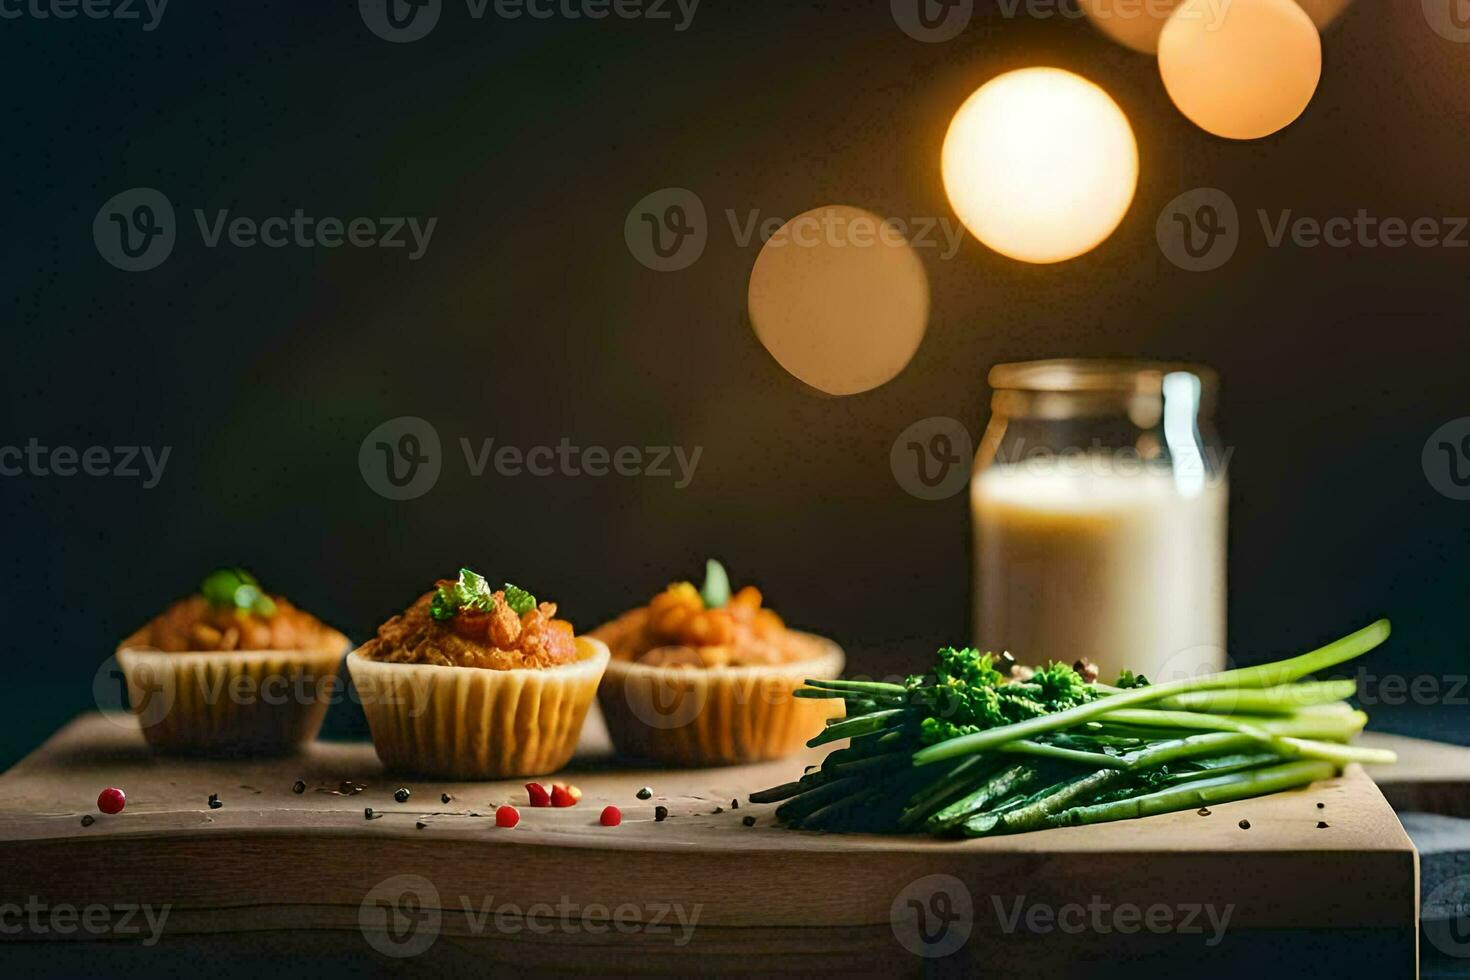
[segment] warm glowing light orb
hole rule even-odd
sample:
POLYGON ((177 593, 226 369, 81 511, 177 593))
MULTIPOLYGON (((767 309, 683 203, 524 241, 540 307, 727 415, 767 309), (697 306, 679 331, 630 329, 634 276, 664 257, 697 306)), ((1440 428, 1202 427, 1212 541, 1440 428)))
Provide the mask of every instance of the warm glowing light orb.
POLYGON ((829 205, 806 211, 782 225, 767 241, 755 261, 748 287, 748 307, 751 323, 760 342, 786 371, 811 387, 832 395, 852 395, 880 386, 899 374, 914 356, 925 334, 930 306, 929 283, 921 261, 907 237, 912 229, 857 207, 829 205))
POLYGON ((946 193, 961 222, 983 243, 1008 257, 1034 263, 1052 263, 1072 258, 1093 249, 1117 228, 1134 197, 1138 175, 1138 152, 1133 132, 1123 112, 1108 94, 1092 82, 1062 69, 1039 67, 1008 72, 989 81, 966 100, 952 120, 942 149, 942 173, 946 193))
MULTIPOLYGON (((1098 30, 1113 40, 1139 52, 1153 54, 1158 50, 1158 40, 1164 24, 1183 0, 1077 0, 1078 6, 1098 30)), ((1320 30, 1329 27, 1353 0, 1296 0, 1320 30)), ((1214 0, 1200 10, 1209 30, 1228 14, 1231 0, 1214 0)))
POLYGON ((1316 90, 1321 74, 1321 42, 1315 23, 1294 0, 1233 0, 1222 18, 1207 16, 1217 0, 1184 0, 1165 25, 1159 39, 1159 65, 1165 88, 1177 108, 1194 123, 1214 135, 1241 140, 1262 138, 1287 126, 1304 111, 1316 90))

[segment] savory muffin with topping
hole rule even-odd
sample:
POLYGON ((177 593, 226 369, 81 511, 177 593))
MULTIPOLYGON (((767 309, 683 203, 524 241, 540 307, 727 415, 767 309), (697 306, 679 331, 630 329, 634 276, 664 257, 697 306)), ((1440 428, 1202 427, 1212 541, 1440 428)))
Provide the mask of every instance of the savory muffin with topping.
POLYGON ((442 581, 407 610, 379 627, 377 637, 362 649, 365 657, 391 662, 486 668, 500 670, 549 667, 574 662, 578 656, 572 624, 556 618, 557 605, 538 601, 528 592, 512 585, 493 591, 482 577, 465 568, 457 581, 442 581))
POLYGON ((277 754, 290 751, 312 740, 320 727, 336 683, 338 660, 347 646, 347 637, 280 597, 267 594, 252 575, 239 567, 214 571, 203 580, 198 593, 179 600, 122 642, 116 654, 127 684, 131 703, 148 743, 158 750, 217 755, 277 754))
POLYGON ((562 767, 571 756, 610 653, 597 639, 576 636, 571 623, 557 617, 557 606, 509 583, 495 589, 483 575, 463 568, 455 580, 443 580, 402 613, 382 624, 374 638, 347 657, 349 670, 362 701, 379 757, 389 768, 462 779, 486 779, 550 773, 562 767))
POLYGON ((834 710, 829 702, 797 699, 792 693, 807 678, 832 678, 841 673, 844 657, 834 643, 787 627, 780 615, 765 606, 759 589, 748 585, 734 592, 722 564, 710 560, 701 588, 687 581, 675 582, 653 597, 647 606, 633 609, 589 634, 607 643, 613 657, 598 695, 613 741, 626 753, 681 765, 732 764, 776 758, 789 754, 821 729, 834 710))

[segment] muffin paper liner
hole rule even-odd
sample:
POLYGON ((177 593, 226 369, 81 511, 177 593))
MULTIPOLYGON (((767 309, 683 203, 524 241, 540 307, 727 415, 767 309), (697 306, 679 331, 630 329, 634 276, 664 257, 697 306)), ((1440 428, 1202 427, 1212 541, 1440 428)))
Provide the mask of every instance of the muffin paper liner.
POLYGON ((504 670, 385 662, 368 659, 355 650, 346 661, 363 706, 379 759, 390 769, 460 779, 490 779, 548 774, 562 768, 574 753, 586 715, 611 654, 605 644, 589 637, 577 637, 577 662, 552 668, 504 670))
POLYGON ((148 745, 160 752, 232 756, 284 754, 295 751, 316 737, 336 688, 339 662, 349 641, 338 633, 341 645, 322 650, 169 652, 123 644, 115 655, 124 675, 132 708, 148 745))
POLYGON ((838 677, 844 665, 843 651, 831 642, 814 636, 824 650, 819 655, 788 664, 732 667, 655 667, 614 660, 608 666, 598 696, 609 732, 617 748, 624 753, 678 766, 729 765, 776 759, 789 755, 822 730, 826 720, 841 713, 841 700, 801 699, 792 696, 806 678, 828 679, 838 677))

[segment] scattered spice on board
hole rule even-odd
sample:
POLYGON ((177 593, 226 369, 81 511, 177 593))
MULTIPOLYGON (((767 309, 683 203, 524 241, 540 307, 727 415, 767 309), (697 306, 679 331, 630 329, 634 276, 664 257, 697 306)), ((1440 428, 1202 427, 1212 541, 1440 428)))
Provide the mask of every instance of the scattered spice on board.
POLYGON ((756 817, 747 815, 742 820, 743 825, 747 827, 751 827, 755 825, 756 821, 756 817))
MULTIPOLYGON (((364 817, 368 820, 375 819, 375 814, 371 807, 364 807, 364 817)), ((376 815, 377 817, 382 815, 376 815)))
POLYGON ((739 804, 738 799, 732 799, 731 804, 731 809, 733 810, 739 808, 739 804))
POLYGON ((446 792, 441 794, 441 803, 447 804, 454 798, 446 792))
POLYGON ((553 807, 569 807, 575 805, 580 797, 580 789, 573 793, 574 788, 557 782, 552 788, 550 796, 550 802, 553 807))
POLYGON ((306 789, 306 783, 302 780, 298 780, 292 785, 292 792, 299 795, 304 793, 306 789))
POLYGON ((208 799, 208 804, 211 809, 218 809, 223 806, 218 793, 211 793, 208 799))
POLYGON ((1238 825, 1241 829, 1246 830, 1250 829, 1251 825, 1247 819, 1240 820, 1238 825))
POLYGON ((405 787, 401 787, 394 791, 394 798, 397 803, 405 803, 411 798, 411 793, 409 789, 405 787))
POLYGON ((1316 809, 1325 809, 1325 804, 1320 801, 1316 803, 1316 809))
POLYGON ((534 807, 546 807, 551 805, 550 795, 546 788, 538 783, 532 782, 524 785, 527 791, 529 806, 534 807))
POLYGON ((622 818, 621 812, 618 807, 609 804, 602 812, 600 818, 600 822, 603 826, 612 827, 619 826, 622 818))
POLYGON ((1324 821, 1318 821, 1317 825, 1316 825, 1318 829, 1327 829, 1330 825, 1324 821))
POLYGON ((81 825, 85 827, 91 826, 95 823, 95 819, 92 815, 88 814, 81 817, 81 825))
POLYGON ((125 808, 126 798, 124 791, 116 787, 107 787, 98 795, 97 806, 100 811, 106 814, 118 814, 125 808))
POLYGON ((1197 812, 1198 815, 1203 816, 1207 816, 1211 815, 1211 811, 1206 807, 1201 807, 1197 812))
POLYGON ((507 828, 513 828, 518 824, 520 817, 518 810, 513 806, 507 804, 498 808, 496 812, 496 823, 498 827, 507 828))
POLYGON ((652 797, 653 793, 650 787, 645 786, 636 791, 636 797, 640 800, 647 800, 652 797))
POLYGON ((662 805, 655 806, 655 822, 661 822, 663 821, 668 817, 669 813, 667 806, 662 805))
POLYGON ((717 806, 712 813, 719 814, 724 812, 724 807, 720 806, 717 806))
POLYGON ((417 829, 421 830, 426 828, 428 825, 426 821, 422 820, 418 820, 415 825, 417 829))

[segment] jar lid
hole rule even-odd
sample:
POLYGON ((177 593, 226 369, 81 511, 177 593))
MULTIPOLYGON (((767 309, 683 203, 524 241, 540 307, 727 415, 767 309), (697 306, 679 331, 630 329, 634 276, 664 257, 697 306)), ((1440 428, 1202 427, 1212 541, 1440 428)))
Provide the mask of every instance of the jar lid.
POLYGON ((1164 379, 1168 374, 1185 373, 1198 377, 1203 392, 1210 393, 1217 387, 1218 377, 1212 369, 1201 365, 1183 362, 1099 359, 1052 359, 994 365, 988 375, 989 386, 997 391, 1074 392, 1109 392, 1140 395, 1157 395, 1162 394, 1164 379))

